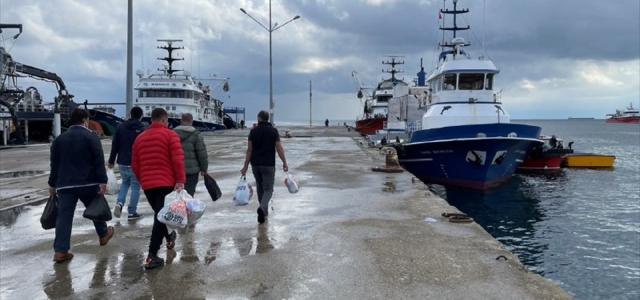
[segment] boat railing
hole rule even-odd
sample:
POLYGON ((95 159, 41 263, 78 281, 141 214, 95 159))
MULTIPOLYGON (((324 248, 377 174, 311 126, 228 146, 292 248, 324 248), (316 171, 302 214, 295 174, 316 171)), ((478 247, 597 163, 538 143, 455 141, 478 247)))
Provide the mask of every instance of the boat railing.
POLYGON ((417 121, 409 122, 407 125, 406 132, 408 135, 409 139, 411 139, 412 135, 414 132, 422 129, 422 125, 421 120, 415 120, 417 121))
POLYGON ((406 122, 396 121, 384 121, 383 124, 383 129, 389 131, 406 131, 407 127, 407 126, 406 122))

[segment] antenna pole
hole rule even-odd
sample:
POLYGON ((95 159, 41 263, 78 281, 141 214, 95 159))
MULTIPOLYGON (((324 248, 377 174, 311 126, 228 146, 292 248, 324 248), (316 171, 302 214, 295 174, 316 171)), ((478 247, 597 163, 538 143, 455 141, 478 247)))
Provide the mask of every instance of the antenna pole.
POLYGON ((127 37, 127 61, 126 84, 126 107, 125 116, 128 116, 133 106, 133 28, 133 13, 132 4, 133 0, 128 0, 128 14, 127 37))
POLYGON ((486 25, 486 21, 485 23, 486 17, 486 0, 483 0, 483 34, 482 47, 482 51, 483 57, 485 54, 485 43, 486 25))
POLYGON ((309 84, 309 124, 311 128, 312 126, 312 82, 310 79, 309 84))

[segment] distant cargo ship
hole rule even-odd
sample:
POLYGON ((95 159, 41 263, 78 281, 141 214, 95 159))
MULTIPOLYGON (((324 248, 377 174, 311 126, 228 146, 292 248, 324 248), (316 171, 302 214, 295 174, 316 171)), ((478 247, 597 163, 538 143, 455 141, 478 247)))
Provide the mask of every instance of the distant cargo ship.
POLYGON ((572 120, 577 119, 583 120, 590 119, 596 119, 593 117, 569 117, 568 119, 572 120))

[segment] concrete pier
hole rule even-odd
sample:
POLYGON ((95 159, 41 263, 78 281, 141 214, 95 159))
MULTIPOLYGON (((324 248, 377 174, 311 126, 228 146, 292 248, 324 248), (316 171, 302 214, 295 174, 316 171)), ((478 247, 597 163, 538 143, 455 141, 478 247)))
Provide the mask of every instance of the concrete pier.
MULTIPOLYGON (((290 130, 292 138, 282 138, 291 173, 299 180, 300 192, 291 195, 283 184, 284 174, 278 159, 274 196, 267 222, 259 226, 256 219, 257 199, 255 195, 248 206, 237 207, 232 204, 233 193, 240 175, 248 130, 233 130, 204 134, 210 157, 210 172, 222 189, 223 197, 215 202, 210 201, 201 179, 195 195, 206 202, 205 214, 193 228, 179 229, 175 250, 160 249, 159 255, 167 260, 166 266, 152 270, 144 270, 143 261, 146 256, 154 214, 142 193, 137 211, 145 216, 137 221, 127 221, 126 212, 108 223, 115 227, 115 237, 105 246, 100 246, 91 222, 82 218, 83 205, 78 203, 72 237, 73 260, 59 264, 52 262, 54 230, 42 230, 39 222, 44 206, 42 199, 46 194, 49 159, 49 145, 38 145, 0 151, 0 220, 1 224, 0 263, 0 299, 7 299, 391 299, 573 299, 570 295, 552 282, 527 270, 514 255, 476 223, 451 223, 440 214, 459 212, 444 200, 432 194, 423 183, 413 180, 409 172, 395 173, 372 172, 372 167, 385 165, 385 155, 367 144, 358 134, 343 127, 280 127, 280 133, 290 130)), ((104 139, 105 159, 109 155, 110 141, 104 139)), ((115 196, 106 196, 111 206, 115 204, 115 196)), ((247 179, 254 185, 253 176, 249 173, 247 179)))

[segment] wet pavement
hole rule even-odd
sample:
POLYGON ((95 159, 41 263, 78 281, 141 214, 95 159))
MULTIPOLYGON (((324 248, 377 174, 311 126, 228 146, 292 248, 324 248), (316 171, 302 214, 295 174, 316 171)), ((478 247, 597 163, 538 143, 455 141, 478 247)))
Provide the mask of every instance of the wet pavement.
MULTIPOLYGON (((294 137, 282 140, 291 172, 299 181, 300 193, 289 194, 283 182, 285 176, 281 169, 277 172, 274 195, 267 222, 259 226, 256 220, 257 201, 255 194, 248 206, 236 207, 231 202, 242 164, 248 131, 233 130, 205 134, 210 158, 210 172, 220 186, 224 196, 214 203, 210 200, 201 180, 194 197, 205 200, 205 213, 195 226, 179 230, 176 246, 172 251, 162 247, 158 255, 168 260, 165 266, 150 271, 143 268, 153 221, 152 211, 142 194, 137 211, 145 216, 137 221, 127 221, 126 214, 107 223, 115 227, 115 237, 105 246, 100 246, 91 222, 82 218, 83 206, 78 204, 73 227, 72 244, 73 260, 59 264, 52 261, 54 230, 42 230, 39 221, 45 203, 17 206, 45 194, 48 166, 48 145, 43 145, 0 151, 0 187, 2 191, 0 219, 0 299, 411 299, 572 299, 569 295, 550 281, 526 270, 518 260, 478 225, 453 223, 440 216, 442 212, 458 212, 442 199, 434 195, 421 182, 413 182, 410 173, 371 173, 371 166, 384 166, 384 156, 375 149, 367 148, 364 139, 342 127, 281 127, 281 134, 288 129, 294 137), (425 222, 425 218, 433 218, 436 222, 425 222)), ((109 154, 110 140, 104 140, 105 156, 109 154)), ((111 206, 115 203, 115 196, 107 196, 111 206)), ((253 176, 249 174, 246 178, 255 186, 253 176)))

